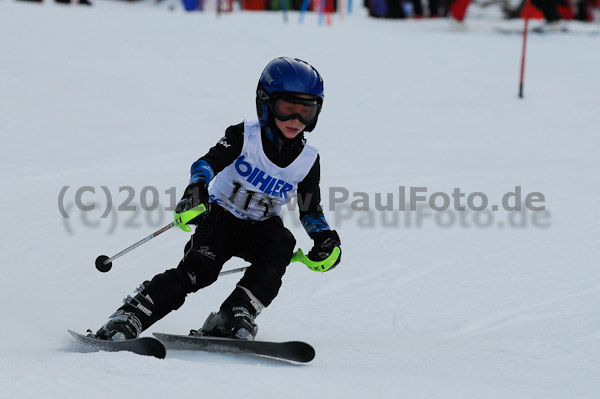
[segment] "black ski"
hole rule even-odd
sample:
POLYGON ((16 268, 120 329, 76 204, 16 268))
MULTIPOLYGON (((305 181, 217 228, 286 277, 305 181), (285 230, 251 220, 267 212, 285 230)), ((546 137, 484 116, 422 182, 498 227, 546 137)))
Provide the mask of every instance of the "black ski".
POLYGON ((120 341, 110 341, 98 339, 93 337, 80 334, 70 330, 67 331, 69 332, 77 342, 77 348, 83 352, 92 352, 105 351, 110 352, 129 351, 140 355, 151 356, 162 359, 166 357, 166 347, 158 340, 151 337, 143 337, 135 339, 120 341))
POLYGON ((313 347, 307 343, 298 341, 284 342, 254 341, 235 339, 203 336, 199 335, 178 335, 159 333, 153 333, 154 336, 164 343, 168 349, 181 350, 195 350, 213 352, 241 353, 264 356, 280 359, 304 363, 313 360, 315 356, 315 351, 313 347))
MULTIPOLYGON (((600 30, 583 30, 570 28, 566 28, 566 30, 561 31, 557 31, 545 32, 534 29, 529 29, 528 33, 543 35, 564 34, 571 35, 592 36, 596 36, 600 35, 600 30)), ((509 35, 518 35, 522 36, 525 30, 521 28, 512 28, 498 27, 494 27, 494 31, 498 33, 509 35)))

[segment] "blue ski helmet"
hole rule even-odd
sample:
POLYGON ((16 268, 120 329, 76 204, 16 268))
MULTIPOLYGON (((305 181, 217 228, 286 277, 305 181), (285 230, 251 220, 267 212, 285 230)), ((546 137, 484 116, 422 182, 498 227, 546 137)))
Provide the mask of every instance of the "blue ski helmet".
POLYGON ((273 114, 272 110, 273 94, 277 93, 306 94, 316 96, 318 99, 319 107, 317 115, 314 121, 303 130, 309 132, 315 128, 318 118, 318 114, 321 110, 324 97, 324 91, 323 80, 318 71, 312 66, 306 62, 296 58, 280 57, 271 61, 265 68, 260 77, 256 93, 256 99, 257 113, 261 126, 273 125, 273 114))

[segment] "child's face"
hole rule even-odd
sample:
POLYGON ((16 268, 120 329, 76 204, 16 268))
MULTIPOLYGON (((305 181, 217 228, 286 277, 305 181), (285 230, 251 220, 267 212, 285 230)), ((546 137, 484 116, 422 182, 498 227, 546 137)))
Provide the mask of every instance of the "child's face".
MULTIPOLYGON (((293 139, 301 133, 307 126, 298 119, 290 119, 286 121, 282 121, 275 116, 274 120, 276 125, 286 138, 293 139)), ((306 99, 313 100, 317 97, 308 94, 296 94, 295 96, 306 99)))
POLYGON ((276 125, 285 137, 289 139, 293 139, 297 136, 303 131, 306 126, 296 118, 285 121, 282 121, 276 118, 274 118, 276 125))

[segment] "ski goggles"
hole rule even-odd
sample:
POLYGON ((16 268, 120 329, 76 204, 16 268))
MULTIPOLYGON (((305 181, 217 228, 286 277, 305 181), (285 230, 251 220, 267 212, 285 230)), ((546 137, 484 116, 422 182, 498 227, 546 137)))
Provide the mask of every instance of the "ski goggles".
POLYGON ((292 119, 297 119, 302 123, 307 126, 313 123, 319 114, 321 107, 321 103, 316 99, 308 99, 291 96, 287 96, 275 95, 272 104, 272 110, 276 118, 282 121, 286 121, 292 119))

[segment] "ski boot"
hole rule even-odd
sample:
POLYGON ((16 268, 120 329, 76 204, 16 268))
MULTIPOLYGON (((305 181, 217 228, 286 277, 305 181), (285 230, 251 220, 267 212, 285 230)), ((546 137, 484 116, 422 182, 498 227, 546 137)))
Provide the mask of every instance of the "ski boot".
POLYGON ((154 303, 152 299, 145 289, 149 282, 145 282, 136 289, 137 294, 134 297, 128 296, 124 300, 124 305, 109 317, 109 321, 97 331, 94 337, 100 339, 118 341, 138 338, 142 331, 150 325, 154 309, 154 303))
POLYGON ((560 20, 548 22, 540 26, 533 28, 532 31, 536 33, 564 33, 568 32, 568 27, 563 21, 560 20))
POLYGON ((258 330, 257 325, 254 320, 254 317, 249 310, 241 306, 237 306, 230 309, 221 309, 218 313, 211 312, 200 331, 200 335, 210 336, 232 338, 248 340, 254 340, 258 330))
POLYGON ((199 333, 206 336, 212 336, 241 339, 246 340, 254 340, 257 334, 258 327, 255 322, 255 318, 264 307, 248 290, 242 287, 238 286, 230 296, 223 304, 218 313, 212 312, 207 318, 199 333))
POLYGON ((142 331, 142 323, 134 312, 126 312, 122 310, 119 310, 111 315, 108 322, 97 331, 94 337, 100 339, 105 340, 120 341, 138 338, 142 331))

